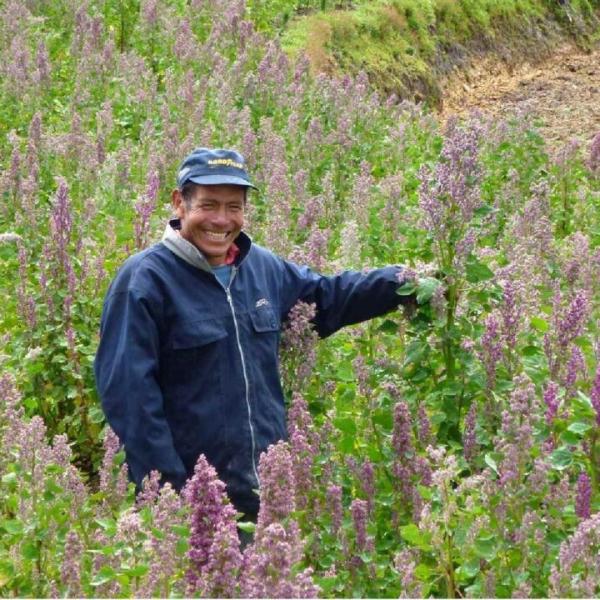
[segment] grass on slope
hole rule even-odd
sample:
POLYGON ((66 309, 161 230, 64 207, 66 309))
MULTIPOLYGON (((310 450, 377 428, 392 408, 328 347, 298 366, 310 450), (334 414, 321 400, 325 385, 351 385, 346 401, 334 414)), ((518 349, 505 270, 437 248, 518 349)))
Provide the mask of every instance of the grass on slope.
POLYGON ((347 3, 337 3, 341 8, 317 11, 295 17, 282 34, 282 44, 292 55, 305 50, 315 71, 343 72, 356 73, 362 70, 367 73, 372 84, 386 94, 395 93, 401 97, 435 100, 439 98, 439 79, 456 65, 463 65, 472 54, 483 50, 497 52, 506 59, 518 61, 519 57, 547 52, 559 36, 570 36, 583 44, 590 43, 592 33, 598 29, 600 0, 566 0, 565 6, 554 0, 358 0, 349 8, 347 3))

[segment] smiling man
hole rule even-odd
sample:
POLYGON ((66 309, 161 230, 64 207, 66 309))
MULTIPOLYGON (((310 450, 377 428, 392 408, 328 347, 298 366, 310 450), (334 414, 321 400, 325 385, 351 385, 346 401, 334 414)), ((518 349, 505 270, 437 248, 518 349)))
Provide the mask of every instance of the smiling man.
POLYGON ((161 242, 127 259, 106 293, 101 325, 101 337, 95 363, 97 385, 107 419, 124 444, 130 476, 138 487, 150 470, 156 470, 178 490, 192 474, 199 455, 203 453, 225 483, 234 507, 254 519, 258 510, 258 459, 268 446, 286 437, 285 405, 279 376, 278 351, 281 325, 297 301, 316 303, 315 330, 324 338, 344 326, 380 315, 414 299, 396 294, 403 269, 395 267, 323 276, 283 259, 256 244, 242 231, 248 190, 253 188, 242 156, 233 150, 197 148, 182 163, 171 199, 177 218, 170 221, 161 242))

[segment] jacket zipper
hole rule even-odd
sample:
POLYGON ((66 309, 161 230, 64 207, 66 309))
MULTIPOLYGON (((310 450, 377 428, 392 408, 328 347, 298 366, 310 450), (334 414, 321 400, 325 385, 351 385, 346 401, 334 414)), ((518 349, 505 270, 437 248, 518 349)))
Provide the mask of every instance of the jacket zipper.
POLYGON ((250 388, 247 374, 246 363, 240 337, 239 328, 230 289, 237 271, 235 265, 232 269, 229 285, 225 289, 227 298, 231 311, 233 319, 236 336, 237 345, 241 360, 242 370, 245 386, 245 397, 248 416, 248 423, 251 435, 252 455, 252 464, 254 475, 258 485, 259 481, 255 459, 256 447, 255 434, 252 422, 252 409, 250 404, 249 391, 250 388))

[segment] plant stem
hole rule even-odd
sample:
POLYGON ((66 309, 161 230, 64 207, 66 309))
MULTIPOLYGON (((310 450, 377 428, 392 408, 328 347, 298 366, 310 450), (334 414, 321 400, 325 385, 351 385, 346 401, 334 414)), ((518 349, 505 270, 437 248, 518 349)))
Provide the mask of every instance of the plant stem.
MULTIPOLYGON (((376 446, 380 453, 382 458, 385 456, 384 451, 384 446, 382 438, 376 424, 374 420, 372 410, 371 415, 370 421, 372 430, 374 435, 376 446)), ((395 479, 392 474, 389 470, 386 463, 382 459, 382 465, 383 471, 392 486, 394 485, 395 479)))
POLYGON ((446 533, 446 549, 447 553, 445 569, 445 573, 447 592, 447 598, 456 598, 456 586, 454 576, 454 571, 452 561, 452 548, 451 537, 446 533))
POLYGON ((598 432, 594 431, 591 438, 590 443, 589 457, 591 466, 591 478, 592 490, 595 491, 597 490, 599 477, 598 469, 598 465, 596 460, 596 451, 597 433, 598 432))
POLYGON ((120 13, 120 52, 124 54, 125 48, 125 10, 123 0, 119 1, 120 13))
MULTIPOLYGON (((445 539, 444 566, 444 576, 446 580, 446 592, 448 598, 456 598, 456 586, 454 573, 453 560, 452 535, 448 532, 448 528, 446 525, 444 535, 445 539)), ((448 489, 447 481, 443 486, 442 490, 443 494, 444 509, 444 513, 449 510, 450 498, 451 490, 448 489)))
POLYGON ((561 185, 562 205, 562 221, 561 226, 563 237, 567 235, 569 227, 569 209, 568 196, 569 190, 568 181, 566 176, 564 176, 561 181, 561 185))
POLYGON ((447 306, 446 315, 446 322, 444 328, 444 336, 442 344, 444 360, 446 371, 446 376, 447 380, 453 381, 455 376, 455 364, 453 347, 452 332, 454 327, 456 306, 458 293, 457 292, 457 284, 453 283, 448 288, 447 306))

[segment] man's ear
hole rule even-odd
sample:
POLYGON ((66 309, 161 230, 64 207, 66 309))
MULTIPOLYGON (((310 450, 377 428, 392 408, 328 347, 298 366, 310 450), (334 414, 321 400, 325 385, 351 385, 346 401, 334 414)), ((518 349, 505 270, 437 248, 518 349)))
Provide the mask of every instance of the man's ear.
POLYGON ((175 213, 178 218, 182 218, 184 214, 185 209, 184 205, 185 201, 180 190, 176 188, 172 192, 172 203, 175 213))

